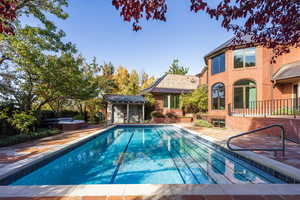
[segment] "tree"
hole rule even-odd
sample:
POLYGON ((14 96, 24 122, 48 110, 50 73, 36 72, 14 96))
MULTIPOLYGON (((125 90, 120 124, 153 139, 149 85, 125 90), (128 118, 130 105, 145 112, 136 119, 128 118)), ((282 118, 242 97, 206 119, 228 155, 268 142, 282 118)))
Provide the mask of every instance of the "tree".
MULTIPOLYGON (((55 0, 51 1, 47 0, 0 0, 0 26, 9 28, 8 33, 16 33, 23 29, 29 33, 36 36, 31 42, 35 42, 35 43, 40 45, 44 48, 52 51, 63 50, 68 50, 72 47, 74 51, 75 50, 74 46, 70 43, 65 43, 61 40, 66 34, 61 30, 57 29, 56 25, 51 21, 49 19, 49 14, 53 15, 58 18, 62 19, 66 19, 68 16, 68 14, 64 12, 64 7, 68 6, 67 0, 55 0), (27 24, 23 27, 20 21, 16 19, 24 15, 38 21, 42 25, 38 27, 31 26, 27 24)), ((5 33, 5 29, 1 29, 4 30, 0 33, 5 33)))
POLYGON ((180 97, 181 106, 184 111, 189 113, 189 112, 193 113, 202 112, 206 112, 208 108, 208 93, 207 88, 206 86, 202 86, 197 89, 190 94, 182 94, 180 97))
POLYGON ((112 92, 117 90, 117 86, 115 82, 114 77, 115 68, 111 62, 107 63, 104 63, 104 64, 100 66, 102 73, 102 75, 97 77, 98 79, 98 84, 101 88, 101 94, 107 94, 112 93, 112 92))
POLYGON ((12 27, 12 22, 15 21, 16 17, 16 7, 17 1, 13 0, 0 0, 0 33, 9 34, 13 34, 14 30, 13 25, 12 27))
POLYGON ((119 66, 113 78, 117 86, 117 90, 115 90, 115 93, 120 94, 128 94, 129 75, 128 71, 125 67, 119 66))
POLYGON ((188 67, 180 66, 179 65, 179 61, 178 59, 174 59, 172 63, 169 67, 169 69, 167 73, 170 74, 177 74, 184 75, 188 73, 189 69, 188 67))
POLYGON ((144 89, 150 87, 150 85, 152 85, 156 79, 154 78, 156 77, 151 76, 150 78, 149 75, 147 73, 143 72, 141 76, 141 89, 144 89))
MULTIPOLYGON (((197 13, 201 11, 206 12, 212 19, 221 20, 221 26, 227 30, 233 32, 236 36, 236 45, 243 43, 243 36, 250 35, 253 42, 251 43, 274 49, 274 56, 276 57, 284 53, 288 52, 290 47, 300 47, 300 23, 299 0, 257 0, 253 1, 249 0, 220 0, 216 7, 213 1, 210 6, 207 0, 191 0, 190 11, 197 13)), ((166 0, 112 0, 112 3, 115 8, 119 10, 123 20, 129 22, 133 21, 133 28, 136 32, 141 29, 140 20, 144 18, 148 20, 153 20, 166 21, 167 5, 166 0)))
POLYGON ((139 93, 140 89, 139 80, 139 76, 136 70, 134 70, 130 73, 129 78, 128 91, 127 89, 128 93, 126 94, 133 95, 137 95, 139 93))

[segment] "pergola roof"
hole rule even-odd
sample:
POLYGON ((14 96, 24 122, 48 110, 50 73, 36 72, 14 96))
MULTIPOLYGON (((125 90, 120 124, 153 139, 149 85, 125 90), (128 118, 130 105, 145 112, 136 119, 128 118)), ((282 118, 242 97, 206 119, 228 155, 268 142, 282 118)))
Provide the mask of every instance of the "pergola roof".
POLYGON ((112 94, 110 95, 105 95, 104 97, 105 101, 112 103, 130 103, 128 104, 133 103, 145 103, 146 101, 144 97, 139 95, 138 96, 130 95, 120 95, 112 94))
POLYGON ((272 80, 275 81, 287 79, 300 77, 300 60, 295 62, 283 65, 273 76, 272 80))

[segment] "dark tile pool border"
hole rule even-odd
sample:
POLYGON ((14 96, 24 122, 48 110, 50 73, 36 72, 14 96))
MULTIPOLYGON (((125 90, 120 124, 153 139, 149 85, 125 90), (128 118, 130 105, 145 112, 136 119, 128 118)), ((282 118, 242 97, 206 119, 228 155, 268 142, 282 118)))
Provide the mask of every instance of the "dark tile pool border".
POLYGON ((300 182, 300 180, 297 180, 296 178, 288 176, 271 168, 252 160, 244 156, 230 150, 222 146, 221 145, 208 140, 198 135, 193 134, 193 133, 186 129, 178 126, 176 126, 176 127, 181 129, 190 135, 198 139, 211 145, 216 148, 229 154, 257 168, 269 174, 270 175, 275 177, 287 183, 292 184, 299 184, 300 182))
POLYGON ((299 184, 300 181, 295 178, 288 176, 269 167, 267 167, 259 163, 237 153, 229 150, 221 146, 221 145, 208 140, 200 136, 194 134, 189 130, 179 126, 175 126, 170 124, 118 124, 106 128, 106 129, 98 131, 94 134, 86 138, 84 138, 74 143, 68 145, 62 148, 48 154, 43 157, 33 161, 24 166, 20 166, 15 172, 6 176, 0 180, 0 186, 5 186, 24 176, 45 165, 54 160, 62 155, 67 153, 97 137, 101 134, 103 134, 108 131, 120 127, 150 127, 169 126, 176 127, 182 130, 192 136, 198 139, 211 145, 216 148, 229 154, 265 172, 272 176, 273 176, 287 183, 292 184, 299 184))

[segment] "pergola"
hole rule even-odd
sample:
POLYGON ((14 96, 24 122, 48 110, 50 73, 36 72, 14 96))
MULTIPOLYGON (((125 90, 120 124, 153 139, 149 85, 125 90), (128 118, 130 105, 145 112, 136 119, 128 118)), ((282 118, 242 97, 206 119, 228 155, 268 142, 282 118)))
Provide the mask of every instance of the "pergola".
POLYGON ((143 96, 123 95, 105 95, 104 99, 107 103, 107 120, 109 124, 122 123, 131 123, 144 122, 145 116, 145 102, 146 102, 143 96))

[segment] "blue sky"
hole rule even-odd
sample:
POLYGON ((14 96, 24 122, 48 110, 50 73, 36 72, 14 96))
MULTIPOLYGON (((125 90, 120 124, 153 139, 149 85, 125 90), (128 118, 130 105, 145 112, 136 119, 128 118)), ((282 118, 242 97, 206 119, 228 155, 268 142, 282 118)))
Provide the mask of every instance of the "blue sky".
POLYGON ((131 24, 123 21, 118 12, 112 5, 110 0, 72 0, 69 7, 66 10, 70 16, 67 20, 62 20, 54 19, 60 29, 61 27, 67 34, 66 40, 75 43, 80 53, 90 60, 95 55, 99 64, 111 61, 116 67, 120 65, 124 66, 130 70, 135 69, 139 72, 144 71, 157 77, 162 75, 168 68, 173 59, 178 58, 181 64, 190 68, 189 74, 194 74, 199 73, 204 65, 203 56, 220 44, 231 37, 233 35, 221 27, 220 23, 212 19, 205 13, 197 14, 191 12, 189 6, 190 2, 185 0, 168 1, 168 5, 167 22, 162 22, 150 21, 142 22, 143 29, 138 32, 132 31, 131 24))

